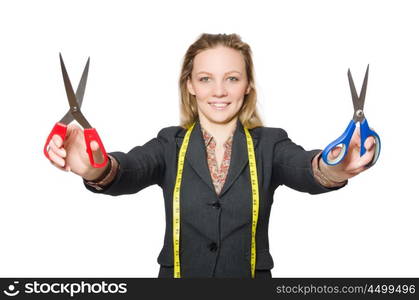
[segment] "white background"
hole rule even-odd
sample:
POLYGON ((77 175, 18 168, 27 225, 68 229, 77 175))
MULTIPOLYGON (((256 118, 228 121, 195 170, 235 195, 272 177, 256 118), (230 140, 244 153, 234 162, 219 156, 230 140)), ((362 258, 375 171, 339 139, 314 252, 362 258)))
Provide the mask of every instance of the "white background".
POLYGON ((0 228, 0 276, 97 277, 156 277, 158 273, 157 257, 163 244, 165 221, 162 192, 158 186, 152 186, 135 195, 115 197, 93 194, 85 189, 80 178, 71 173, 62 172, 52 166, 42 153, 45 140, 55 122, 61 118, 68 108, 59 65, 58 52, 62 52, 74 86, 79 81, 87 56, 92 58, 83 108, 84 114, 97 129, 108 151, 126 151, 155 137, 161 128, 178 124, 178 79, 182 58, 187 48, 202 33, 238 33, 253 49, 260 109, 266 126, 285 128, 292 140, 308 149, 323 148, 341 134, 352 116, 352 106, 346 72, 349 66, 359 90, 368 62, 370 73, 365 112, 370 124, 381 136, 383 153, 373 168, 351 180, 347 187, 336 192, 313 196, 282 187, 276 190, 270 225, 270 247, 275 263, 273 277, 322 277, 419 276, 419 263, 417 173, 417 121, 419 74, 418 9, 412 1, 147 1, 3 1, 0 5, 0 102, 1 161, 0 228))

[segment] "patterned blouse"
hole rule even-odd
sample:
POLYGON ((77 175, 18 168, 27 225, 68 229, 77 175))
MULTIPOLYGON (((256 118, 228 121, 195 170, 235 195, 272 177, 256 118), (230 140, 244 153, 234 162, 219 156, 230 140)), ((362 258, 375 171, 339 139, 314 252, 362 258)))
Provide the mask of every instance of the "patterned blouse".
POLYGON ((215 151, 216 146, 216 142, 214 137, 201 126, 202 131, 207 153, 207 161, 210 173, 215 190, 218 196, 219 195, 225 182, 228 171, 230 165, 232 145, 233 137, 233 132, 224 144, 224 153, 222 161, 220 168, 218 168, 215 151))

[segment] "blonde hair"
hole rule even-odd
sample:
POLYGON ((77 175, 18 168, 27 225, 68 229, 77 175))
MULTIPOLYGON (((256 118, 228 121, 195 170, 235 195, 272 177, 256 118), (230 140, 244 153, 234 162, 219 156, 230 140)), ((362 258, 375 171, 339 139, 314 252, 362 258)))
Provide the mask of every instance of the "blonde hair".
POLYGON ((254 78, 254 70, 250 46, 242 41, 240 36, 236 34, 211 34, 203 33, 188 49, 184 57, 179 81, 180 95, 180 127, 189 128, 198 118, 198 111, 196 97, 188 92, 187 81, 191 76, 194 57, 202 51, 213 48, 220 45, 239 51, 242 55, 244 59, 248 83, 250 87, 249 93, 245 95, 243 103, 238 115, 241 123, 246 127, 250 129, 257 127, 263 126, 262 121, 256 107, 257 97, 254 78))

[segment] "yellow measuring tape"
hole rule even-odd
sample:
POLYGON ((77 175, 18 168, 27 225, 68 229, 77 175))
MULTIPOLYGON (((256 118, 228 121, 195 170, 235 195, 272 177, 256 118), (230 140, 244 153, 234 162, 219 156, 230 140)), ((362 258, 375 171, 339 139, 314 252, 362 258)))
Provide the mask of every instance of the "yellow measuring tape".
MULTIPOLYGON (((192 130, 196 123, 194 123, 187 131, 182 144, 179 155, 178 165, 176 179, 173 196, 173 232, 174 254, 174 278, 181 278, 180 269, 180 254, 179 250, 180 246, 180 189, 181 185, 184 162, 189 141, 192 130)), ((250 177, 252 192, 252 220, 251 243, 251 275, 254 279, 256 260, 256 228, 258 219, 259 205, 259 195, 256 162, 253 143, 251 136, 247 128, 244 126, 246 137, 250 171, 250 177)))

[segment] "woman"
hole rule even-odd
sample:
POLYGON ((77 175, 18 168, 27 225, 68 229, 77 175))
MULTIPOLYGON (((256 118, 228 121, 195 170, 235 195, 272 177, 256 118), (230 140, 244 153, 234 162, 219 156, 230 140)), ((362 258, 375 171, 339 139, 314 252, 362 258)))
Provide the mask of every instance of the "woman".
MULTIPOLYGON (((179 83, 181 94, 181 126, 168 127, 161 130, 156 137, 142 146, 137 146, 127 153, 113 152, 108 154, 109 162, 105 168, 92 168, 86 153, 82 131, 77 125, 70 126, 65 144, 57 135, 51 141, 49 153, 52 163, 59 168, 82 176, 86 187, 92 192, 113 195, 130 194, 156 183, 163 189, 166 215, 166 229, 164 243, 158 259, 160 266, 159 277, 241 277, 270 278, 273 261, 269 252, 268 231, 269 216, 275 189, 284 184, 294 189, 313 194, 322 193, 338 189, 346 185, 348 179, 364 171, 374 154, 374 140, 370 137, 365 144, 368 153, 359 157, 359 134, 354 136, 347 155, 342 163, 334 166, 325 165, 320 158, 320 150, 307 151, 292 142, 283 129, 263 127, 256 108, 256 93, 250 47, 235 34, 202 34, 197 41, 190 46, 185 55, 179 83)), ((91 146, 96 153, 96 162, 102 158, 94 141, 91 146)), ((340 149, 336 148, 329 154, 334 158, 338 156, 340 149)))

